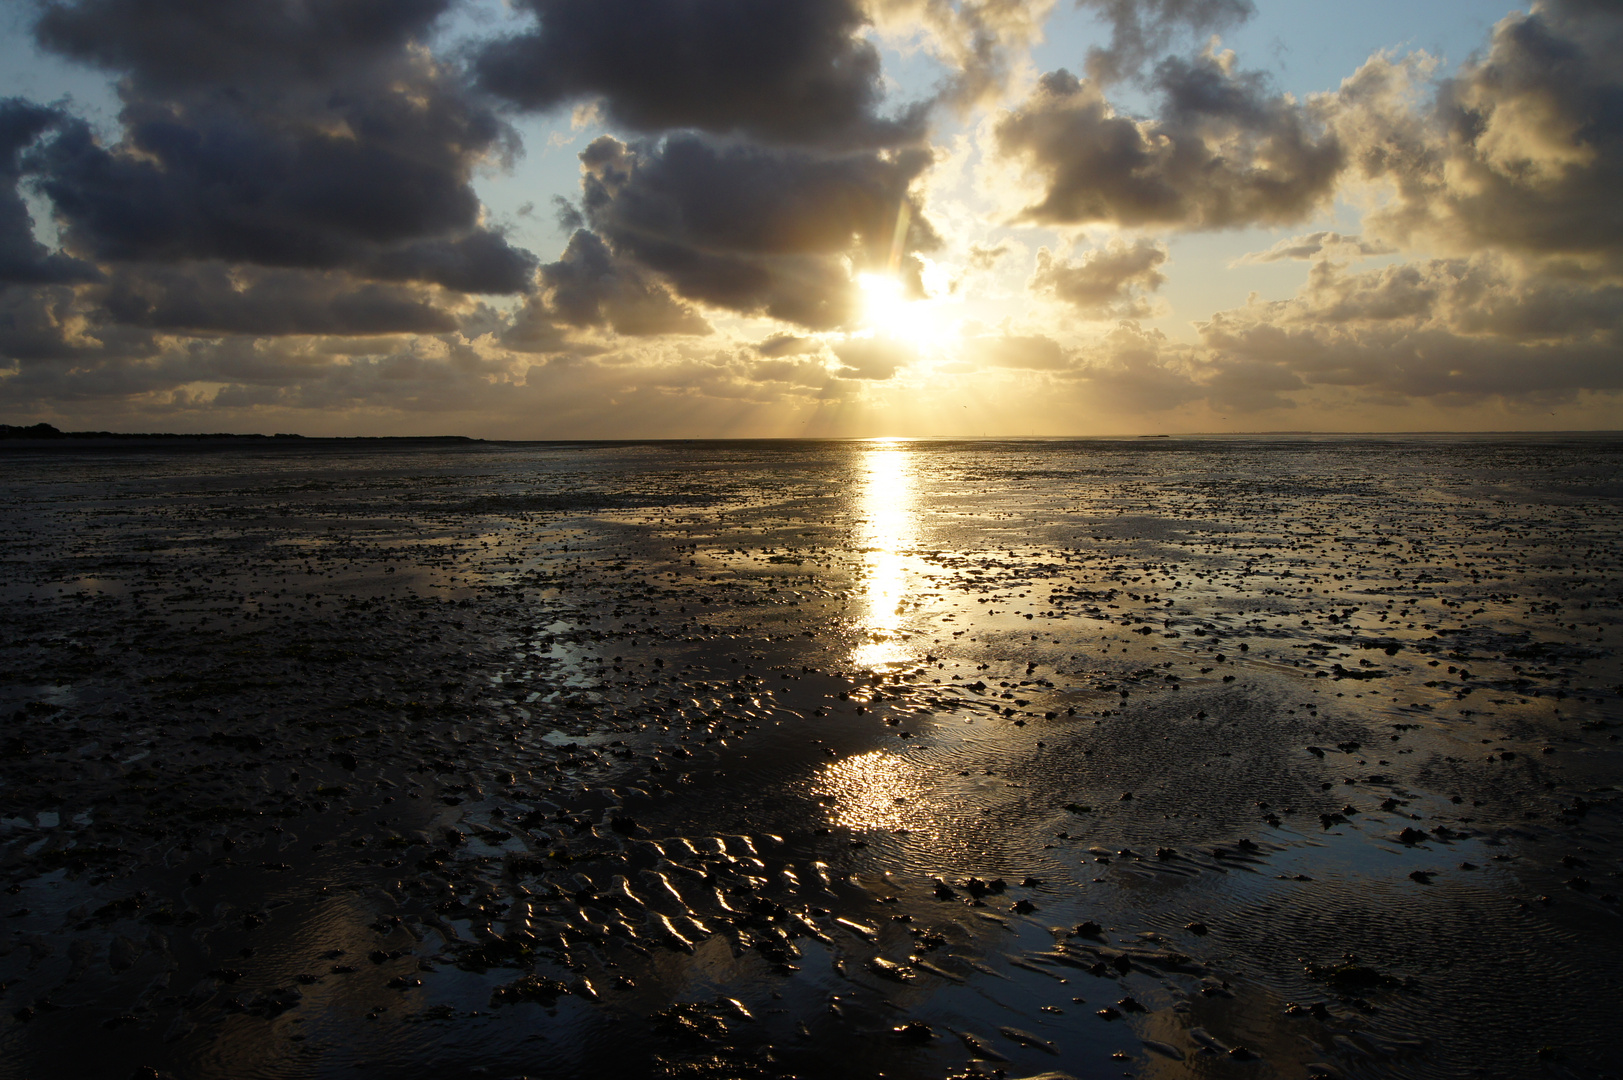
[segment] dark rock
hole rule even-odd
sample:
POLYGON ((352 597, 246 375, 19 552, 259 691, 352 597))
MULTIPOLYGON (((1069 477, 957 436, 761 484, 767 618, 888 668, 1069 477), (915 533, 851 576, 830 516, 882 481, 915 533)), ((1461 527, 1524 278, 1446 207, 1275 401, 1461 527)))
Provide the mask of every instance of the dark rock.
POLYGON ((532 974, 496 988, 489 1001, 493 1007, 524 1002, 534 1002, 551 1005, 560 996, 568 993, 568 988, 561 982, 532 974))

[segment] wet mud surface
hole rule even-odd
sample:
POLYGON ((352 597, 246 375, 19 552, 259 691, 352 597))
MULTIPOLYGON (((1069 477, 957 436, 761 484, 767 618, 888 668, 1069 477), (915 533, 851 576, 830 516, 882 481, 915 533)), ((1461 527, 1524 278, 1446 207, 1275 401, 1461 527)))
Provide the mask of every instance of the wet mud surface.
POLYGON ((744 443, 8 450, 0 467, 0 1077, 1014 1077, 1603 1076, 1623 1073, 1623 846, 1618 735, 1623 726, 1623 443, 1578 439, 1489 440, 744 443))

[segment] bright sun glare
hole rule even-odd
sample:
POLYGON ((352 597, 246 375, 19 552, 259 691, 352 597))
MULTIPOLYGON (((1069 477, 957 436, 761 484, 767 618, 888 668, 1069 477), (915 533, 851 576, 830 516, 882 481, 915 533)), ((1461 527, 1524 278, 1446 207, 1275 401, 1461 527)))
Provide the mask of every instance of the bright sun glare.
POLYGON ((863 324, 880 336, 894 338, 918 348, 936 347, 946 343, 954 334, 954 329, 937 301, 930 299, 908 299, 902 281, 888 274, 862 273, 856 279, 864 298, 863 324))

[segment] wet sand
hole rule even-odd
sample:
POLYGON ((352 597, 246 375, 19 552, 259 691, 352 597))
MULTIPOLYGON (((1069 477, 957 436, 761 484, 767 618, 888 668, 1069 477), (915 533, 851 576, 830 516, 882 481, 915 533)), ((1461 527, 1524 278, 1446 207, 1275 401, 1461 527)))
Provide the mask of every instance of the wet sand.
POLYGON ((1012 1077, 1601 1076, 1622 1073, 1623 938, 1618 734, 1623 727, 1623 441, 1557 438, 111 447, 0 449, 0 1077, 1012 1077))

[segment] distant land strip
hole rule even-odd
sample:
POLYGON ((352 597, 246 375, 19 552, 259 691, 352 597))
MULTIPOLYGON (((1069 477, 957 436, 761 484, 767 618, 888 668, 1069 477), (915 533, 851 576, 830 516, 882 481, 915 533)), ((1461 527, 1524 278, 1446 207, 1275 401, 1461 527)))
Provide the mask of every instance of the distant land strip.
POLYGON ((299 434, 279 433, 273 435, 226 433, 127 433, 104 431, 63 431, 50 424, 43 422, 31 425, 0 424, 0 441, 21 440, 161 440, 216 441, 226 440, 305 441, 319 442, 334 441, 425 441, 471 443, 485 441, 465 436, 339 436, 310 438, 299 434))

